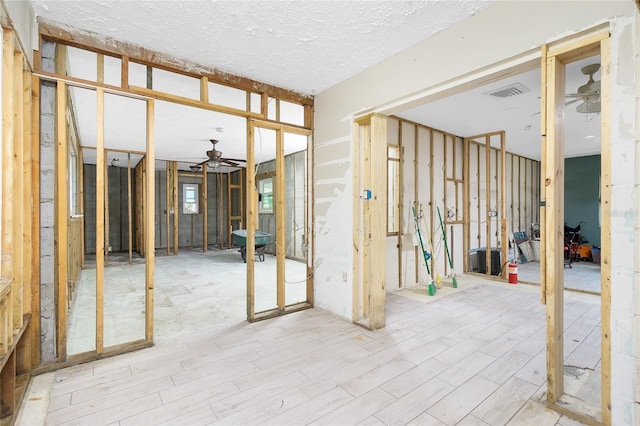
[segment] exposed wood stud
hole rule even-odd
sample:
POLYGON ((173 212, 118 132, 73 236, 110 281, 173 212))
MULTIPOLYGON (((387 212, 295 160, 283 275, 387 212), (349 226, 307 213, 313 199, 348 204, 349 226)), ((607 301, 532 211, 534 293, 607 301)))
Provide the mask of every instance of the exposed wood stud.
POLYGON ((398 188, 394 189, 399 192, 398 200, 399 198, 398 215, 397 249, 398 267, 398 281, 399 287, 403 287, 403 277, 401 265, 402 265, 403 249, 403 243, 402 220, 404 212, 403 208, 404 190, 403 188, 404 184, 404 159, 403 136, 402 128, 404 123, 400 122, 398 124, 398 142, 399 164, 399 177, 398 188))
MULTIPOLYGON (((413 208, 418 210, 419 190, 419 180, 418 178, 420 170, 419 153, 419 125, 413 122, 414 128, 414 195, 413 208)), ((419 256, 417 244, 414 248, 414 263, 415 279, 414 283, 418 283, 419 279, 419 256)))
POLYGON ((371 266, 370 275, 366 278, 371 280, 370 291, 370 299, 371 303, 369 320, 371 329, 376 330, 384 327, 386 320, 385 314, 386 302, 386 270, 385 253, 386 233, 376 232, 380 229, 383 229, 386 222, 387 202, 386 176, 382 176, 376 171, 383 170, 386 164, 387 130, 387 118, 375 113, 371 118, 371 133, 370 168, 372 175, 371 186, 373 199, 367 204, 371 204, 371 215, 370 228, 366 229, 371 247, 369 251, 371 266))
POLYGON ((547 111, 547 134, 546 141, 547 145, 545 158, 546 166, 546 173, 545 184, 547 217, 542 242, 546 245, 547 319, 547 403, 556 403, 563 393, 563 294, 564 290, 563 279, 563 237, 564 197, 564 160, 563 121, 561 116, 553 113, 557 110, 562 110, 564 101, 564 65, 553 56, 548 58, 547 65, 548 100, 550 107, 547 111))
MULTIPOLYGON (((121 58, 121 88, 124 90, 128 90, 129 88, 128 78, 129 74, 129 60, 128 56, 124 55, 121 58)), ((38 69, 40 68, 35 68, 38 69)))
MULTIPOLYGON (((14 235, 12 231, 14 226, 13 207, 13 200, 4 198, 2 204, 2 247, 0 261, 0 267, 2 282, 0 286, 0 320, 4 320, 0 326, 0 354, 7 354, 13 342, 13 300, 14 276, 13 265, 14 235)), ((14 152, 14 115, 15 93, 13 89, 14 85, 14 33, 9 29, 3 28, 3 45, 8 47, 3 49, 2 72, 2 81, 3 87, 8 89, 2 91, 2 133, 3 137, 2 162, 2 183, 3 193, 12 193, 14 182, 13 160, 14 152)))
POLYGON ((108 218, 108 214, 106 210, 107 201, 106 180, 106 155, 104 147, 104 92, 101 88, 96 91, 96 118, 97 122, 96 133, 96 273, 96 353, 101 354, 104 350, 104 277, 105 255, 105 234, 108 218))
MULTIPOLYGON (((108 153, 105 149, 105 154, 104 158, 105 166, 103 170, 104 172, 104 192, 105 196, 104 209, 105 212, 104 217, 104 242, 105 250, 104 252, 105 262, 108 266, 109 258, 110 236, 110 222, 109 199, 109 176, 108 153)), ((102 92, 102 96, 104 96, 104 92, 102 92)), ((103 124, 104 127, 104 121, 103 124)))
MULTIPOLYGON (((506 200, 507 189, 506 176, 507 172, 506 161, 506 134, 503 130, 500 134, 500 147, 499 156, 500 160, 499 164, 500 174, 500 209, 501 225, 500 232, 501 254, 501 263, 505 263, 508 259, 508 233, 507 228, 508 224, 506 200)), ((502 278, 506 278, 507 270, 506 268, 502 268, 501 274, 502 278)))
POLYGON ((128 234, 128 244, 129 260, 129 264, 132 264, 133 248, 132 246, 133 242, 133 233, 132 210, 132 187, 131 164, 131 154, 129 153, 127 157, 127 212, 128 234))
POLYGON ((202 201, 203 239, 203 252, 208 252, 208 193, 207 168, 205 164, 202 170, 202 201))
POLYGON ((277 306, 280 311, 284 311, 285 305, 285 267, 286 245, 286 209, 285 186, 285 169, 284 146, 284 131, 281 129, 276 132, 276 173, 274 181, 276 188, 275 187, 276 236, 276 270, 277 306))
POLYGON ((200 78, 200 101, 206 103, 210 102, 209 101, 209 90, 208 77, 204 76, 200 78))
POLYGON ((484 215, 479 217, 481 221, 483 217, 486 218, 486 254, 485 258, 486 264, 486 275, 491 276, 491 259, 492 255, 491 248, 492 239, 491 236, 491 219, 489 216, 489 212, 491 209, 491 188, 492 184, 491 171, 491 137, 488 133, 485 137, 485 174, 484 178, 486 183, 485 188, 485 208, 484 215))
POLYGON ((69 212, 68 191, 68 148, 66 115, 67 103, 67 88, 64 82, 58 82, 56 94, 56 162, 55 166, 56 180, 55 185, 56 195, 55 236, 56 278, 57 298, 56 302, 57 328, 57 356, 60 361, 66 359, 67 319, 67 311, 68 253, 67 241, 69 212))
MULTIPOLYGON (((255 239, 255 229, 257 225, 257 218, 258 214, 257 207, 257 197, 255 176, 253 172, 247 172, 247 198, 246 202, 247 210, 246 243, 246 281, 247 289, 246 293, 247 301, 247 320, 251 322, 255 319, 255 239)), ((255 133, 253 121, 248 121, 247 125, 246 170, 251 171, 255 170, 254 155, 254 143, 255 133)))
MULTIPOLYGON (((429 133, 429 138, 430 138, 428 163, 429 173, 429 190, 428 211, 429 217, 428 221, 430 230, 434 230, 434 213, 435 209, 434 188, 434 178, 435 174, 434 167, 434 130, 430 128, 429 133)), ((430 265, 432 271, 435 260, 432 255, 430 265)), ((446 261, 444 274, 446 275, 446 261)))
POLYGON ((352 127, 352 160, 351 164, 353 180, 353 189, 352 204, 353 214, 352 218, 353 222, 352 233, 353 248, 352 263, 352 321, 357 321, 360 319, 361 307, 361 301, 359 289, 361 285, 361 227, 359 226, 361 222, 361 202, 360 195, 361 191, 360 160, 360 147, 362 142, 360 136, 361 126, 355 121, 352 127))
POLYGON ((602 90, 601 95, 601 157, 601 216, 602 220, 601 239, 601 408, 603 425, 608 426, 612 424, 611 408, 611 368, 612 364, 611 355, 611 275, 612 271, 611 260, 611 213, 612 185, 611 171, 612 167, 611 144, 611 95, 610 91, 611 83, 611 62, 610 39, 605 37, 600 44, 600 57, 602 66, 601 77, 602 90))
POLYGON ((32 347, 31 348, 31 365, 34 366, 40 365, 41 361, 40 353, 41 349, 40 338, 40 318, 40 245, 40 210, 39 206, 40 194, 40 127, 39 114, 40 96, 40 80, 36 77, 32 77, 31 92, 32 99, 31 144, 31 172, 32 176, 31 180, 32 212, 32 271, 31 287, 32 303, 31 313, 34 320, 30 322, 32 347))
POLYGON ((145 227, 144 232, 146 252, 145 273, 146 294, 145 301, 145 338, 147 342, 152 342, 154 338, 154 282, 155 254, 155 229, 153 220, 154 216, 153 208, 149 208, 155 204, 155 137, 155 104, 153 100, 147 100, 146 129, 146 154, 145 158, 146 168, 145 197, 144 203, 147 208, 144 209, 145 217, 145 227))
POLYGON ((12 204, 13 226, 9 232, 13 232, 12 262, 13 278, 12 292, 13 306, 13 331, 19 330, 23 327, 24 295, 24 285, 25 279, 23 262, 24 258, 24 230, 23 211, 25 194, 24 193, 24 175, 22 171, 24 166, 23 157, 23 129, 24 121, 23 116, 24 110, 23 93, 23 59, 21 51, 17 50, 14 53, 13 86, 14 96, 13 103, 14 121, 13 130, 14 134, 12 140, 14 146, 11 167, 13 174, 13 195, 12 204))
POLYGON ((97 54, 97 82, 100 83, 104 83, 104 73, 105 69, 104 64, 104 55, 100 54, 97 54))
MULTIPOLYGON (((364 318, 369 318, 369 327, 371 327, 371 321, 369 317, 371 308, 370 293, 371 281, 370 283, 371 269, 370 255, 372 251, 369 234, 371 227, 371 213, 370 203, 359 200, 362 205, 362 218, 357 222, 362 224, 362 240, 361 245, 362 249, 361 286, 361 295, 362 307, 361 316, 364 318)), ((372 188, 371 163, 371 126, 370 121, 361 126, 362 156, 361 170, 362 188, 372 188)))
POLYGON ((469 166, 470 142, 468 138, 463 138, 463 181, 464 179, 463 188, 463 272, 470 272, 469 257, 465 254, 469 253, 470 247, 470 211, 471 207, 470 192, 470 171, 469 166))

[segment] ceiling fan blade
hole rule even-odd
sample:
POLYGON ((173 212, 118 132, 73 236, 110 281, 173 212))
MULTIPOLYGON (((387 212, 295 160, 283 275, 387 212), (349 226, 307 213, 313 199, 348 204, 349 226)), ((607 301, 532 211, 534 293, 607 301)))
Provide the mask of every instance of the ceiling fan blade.
POLYGON ((225 163, 230 165, 239 167, 239 164, 233 161, 230 160, 232 159, 220 159, 220 162, 225 163))
POLYGON ((246 160, 244 159, 231 158, 225 157, 224 160, 227 160, 235 162, 241 162, 246 163, 246 160))
POLYGON ((567 106, 575 103, 580 101, 582 99, 574 99, 572 100, 567 102, 566 101, 564 105, 567 106))

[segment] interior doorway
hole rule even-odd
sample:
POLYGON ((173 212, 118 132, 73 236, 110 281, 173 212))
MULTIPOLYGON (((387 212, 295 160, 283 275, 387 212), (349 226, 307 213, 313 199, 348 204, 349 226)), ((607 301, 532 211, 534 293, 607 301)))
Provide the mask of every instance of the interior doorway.
MULTIPOLYGON (((491 66, 479 73, 478 78, 471 83, 465 78, 456 89, 461 92, 470 87, 485 91, 483 85, 488 82, 508 85, 501 89, 532 94, 535 107, 526 111, 526 119, 537 124, 529 124, 510 119, 504 123, 517 125, 524 133, 533 130, 531 142, 528 146, 530 157, 538 161, 539 173, 528 173, 532 168, 523 167, 530 191, 538 187, 538 199, 524 194, 528 204, 516 207, 520 213, 524 209, 536 216, 537 202, 541 208, 536 222, 525 218, 524 227, 530 239, 539 245, 539 257, 541 300, 547 311, 546 353, 547 357, 547 405, 584 421, 610 423, 610 354, 609 329, 610 290, 607 286, 611 271, 604 265, 610 253, 606 240, 608 224, 608 154, 609 132, 607 121, 608 83, 608 34, 597 29, 556 43, 515 59, 506 66, 502 64, 496 66, 493 75, 491 66), (585 149, 584 139, 563 138, 570 122, 563 119, 571 113, 584 118, 589 114, 596 114, 602 128, 596 138, 598 150, 602 150, 600 179, 601 221, 600 241, 601 277, 601 295, 587 295, 595 298, 595 309, 563 304, 564 247, 564 205, 565 141, 569 153, 572 142, 585 149), (569 355, 577 348, 568 341, 593 345, 596 350, 589 354, 595 361, 594 371, 600 383, 592 382, 595 390, 591 408, 562 377, 575 372, 569 355), (587 109, 594 105, 593 93, 586 93, 574 88, 570 92, 565 92, 565 72, 577 74, 585 85, 584 63, 573 71, 568 65, 582 61, 593 61, 595 55, 600 55, 602 91, 597 92, 602 106, 600 115, 587 109), (495 77, 499 74, 504 80, 524 73, 530 72, 539 76, 541 93, 517 86, 512 87, 495 77), (573 327, 567 335, 564 323, 573 327), (564 105, 576 99, 578 104, 564 105), (577 331, 580 323, 585 328, 577 331), (539 138, 542 134, 542 152, 539 138)), ((427 113, 416 108, 417 115, 397 111, 402 108, 394 104, 393 110, 379 110, 383 114, 393 112, 401 119, 401 123, 417 124, 416 129, 427 131, 424 120, 435 120, 443 104, 436 101, 437 107, 427 113)), ((358 191, 367 185, 366 176, 354 164, 355 189, 354 205, 359 206, 357 197, 365 196, 358 191)), ((457 113, 437 126, 447 132, 464 135, 471 132, 467 129, 451 132, 457 122, 464 122, 457 113)), ((358 146, 358 138, 372 138, 373 128, 362 130, 361 122, 375 112, 357 120, 353 145, 358 146)), ((354 273, 354 311, 358 313, 356 304, 362 287, 368 283, 365 278, 354 273)), ((442 99, 436 89, 430 89, 425 98, 431 97, 458 105, 456 112, 464 108, 464 103, 455 103, 457 95, 442 99)), ((402 268, 413 257, 416 268, 420 257, 412 253, 403 253, 396 265, 392 264, 387 266, 402 268)), ((371 215, 382 214, 387 207, 372 203, 368 208, 375 208, 371 215)), ((494 208, 483 209, 478 219, 484 222, 485 216, 493 212, 494 208)), ((525 136, 513 138, 507 130, 507 151, 510 141, 526 140, 525 136)), ((513 238, 514 252, 521 256, 519 244, 523 242, 513 238)), ((420 160, 405 156, 399 160, 406 165, 420 160)), ((466 116, 471 121, 480 115, 476 104, 475 113, 466 116)), ((386 152, 387 144, 385 139, 384 150, 380 145, 373 149, 386 152)), ((410 204, 405 203, 400 209, 410 211, 410 204)), ((439 170, 439 165, 427 162, 429 167, 439 170)), ((354 243, 357 247, 359 235, 354 234, 354 243)), ((505 116, 517 108, 503 111, 505 116)), ((405 231, 414 231, 405 225, 405 231)), ((502 266, 506 259, 499 259, 502 266)), ((500 127, 492 126, 488 131, 500 127)), ((415 105, 415 97, 410 104, 415 105)))

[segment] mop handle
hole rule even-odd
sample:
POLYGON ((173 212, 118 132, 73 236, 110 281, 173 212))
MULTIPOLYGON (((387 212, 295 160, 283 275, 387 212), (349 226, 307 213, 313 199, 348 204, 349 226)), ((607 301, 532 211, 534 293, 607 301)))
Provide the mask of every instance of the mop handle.
POLYGON ((448 247, 446 229, 443 223, 440 210, 437 206, 437 210, 440 223, 443 233, 443 236, 446 254, 448 259, 450 268, 454 269, 453 268, 452 262, 448 247))
POLYGON ((425 263, 426 269, 427 269, 427 273, 430 274, 430 271, 428 263, 427 255, 424 249, 424 247, 422 239, 418 221, 415 210, 415 206, 412 206, 412 210, 414 218, 414 222, 416 227, 416 231, 418 235, 419 240, 425 263))

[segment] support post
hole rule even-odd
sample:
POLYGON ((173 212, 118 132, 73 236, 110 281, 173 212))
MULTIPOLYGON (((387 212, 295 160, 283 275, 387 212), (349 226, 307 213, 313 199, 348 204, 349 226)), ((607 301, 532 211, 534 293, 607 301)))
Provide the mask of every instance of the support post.
POLYGON ((547 68, 548 102, 552 107, 547 109, 547 132, 545 152, 545 183, 546 215, 545 228, 541 236, 545 249, 546 270, 547 332, 547 403, 556 403, 563 393, 563 296, 564 288, 563 277, 564 261, 563 227, 564 209, 564 124, 563 114, 554 114, 554 111, 561 111, 564 107, 564 94, 565 72, 564 65, 553 55, 547 61, 547 68))

